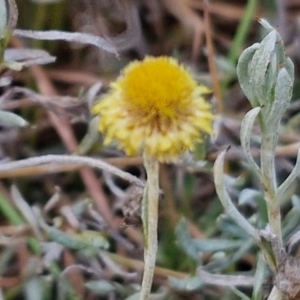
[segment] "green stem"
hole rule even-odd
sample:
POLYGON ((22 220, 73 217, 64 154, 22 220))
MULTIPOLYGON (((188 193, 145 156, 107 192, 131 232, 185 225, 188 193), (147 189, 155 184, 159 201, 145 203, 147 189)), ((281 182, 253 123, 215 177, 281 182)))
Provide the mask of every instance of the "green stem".
POLYGON ((283 245, 282 239, 281 224, 281 220, 280 205, 276 195, 277 189, 276 173, 274 160, 276 143, 277 139, 276 131, 272 130, 272 132, 263 132, 262 136, 261 153, 261 161, 262 179, 262 183, 264 191, 264 195, 266 202, 268 213, 269 224, 272 232, 274 234, 278 237, 279 241, 279 246, 282 247, 283 245))
POLYGON ((159 191, 159 162, 155 158, 144 155, 144 165, 146 170, 147 176, 147 184, 145 189, 144 196, 142 202, 142 214, 144 233, 145 244, 144 261, 144 269, 142 285, 139 300, 147 300, 151 292, 151 289, 156 260, 156 256, 158 244, 157 239, 158 213, 159 191))

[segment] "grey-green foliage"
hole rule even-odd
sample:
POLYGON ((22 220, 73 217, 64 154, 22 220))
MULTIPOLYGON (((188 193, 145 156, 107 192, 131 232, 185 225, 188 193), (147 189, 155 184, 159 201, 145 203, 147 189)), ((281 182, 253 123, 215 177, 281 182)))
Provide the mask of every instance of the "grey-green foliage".
MULTIPOLYGON (((299 174, 300 168, 300 151, 298 151, 297 161, 294 169, 282 184, 278 186, 276 175, 275 153, 277 145, 279 128, 282 117, 289 105, 291 100, 294 77, 294 66, 291 60, 286 56, 283 42, 277 30, 273 28, 264 20, 258 20, 268 32, 264 39, 259 44, 255 44, 246 49, 241 55, 237 67, 237 74, 241 87, 253 108, 243 118, 241 126, 241 145, 249 164, 261 183, 261 197, 257 197, 257 204, 262 198, 265 205, 259 205, 260 209, 266 210, 267 214, 264 213, 268 225, 261 231, 257 222, 253 227, 251 220, 244 217, 234 204, 226 188, 224 169, 224 163, 226 151, 221 152, 215 162, 214 171, 216 190, 227 214, 245 231, 253 238, 262 251, 263 257, 276 278, 280 271, 277 266, 284 261, 287 254, 284 246, 282 227, 286 232, 295 231, 295 217, 296 207, 294 211, 294 218, 290 227, 287 223, 282 226, 281 213, 281 199, 292 186, 299 174), (251 145, 252 132, 255 122, 259 125, 261 138, 259 164, 253 156, 251 145)), ((261 299, 261 280, 265 277, 263 265, 258 265, 252 300, 261 299)), ((268 299, 283 299, 281 294, 286 292, 283 286, 278 287, 274 286, 271 295, 268 299)), ((246 199, 253 196, 254 191, 246 194, 246 199)), ((287 283, 298 280, 292 276, 287 283)))
POLYGON ((0 124, 1 126, 16 127, 23 127, 27 125, 28 125, 27 121, 25 120, 21 117, 13 113, 0 110, 0 124))
POLYGON ((263 26, 270 31, 260 44, 255 44, 248 48, 241 54, 237 68, 237 74, 241 87, 251 104, 253 108, 260 106, 262 107, 261 113, 262 115, 261 122, 264 127, 273 127, 278 125, 283 114, 289 105, 292 94, 292 89, 294 77, 294 66, 290 59, 286 57, 283 43, 281 37, 275 28, 271 30, 270 25, 265 21, 261 21, 263 26))
POLYGON ((6 27, 7 17, 7 13, 5 0, 0 0, 0 39, 2 39, 5 35, 6 27))
POLYGON ((187 223, 183 218, 179 223, 176 228, 176 234, 177 242, 182 249, 192 258, 200 263, 201 261, 201 253, 208 252, 214 252, 230 250, 236 249, 242 246, 245 242, 245 240, 240 240, 224 239, 220 238, 216 239, 192 239, 188 232, 187 223))

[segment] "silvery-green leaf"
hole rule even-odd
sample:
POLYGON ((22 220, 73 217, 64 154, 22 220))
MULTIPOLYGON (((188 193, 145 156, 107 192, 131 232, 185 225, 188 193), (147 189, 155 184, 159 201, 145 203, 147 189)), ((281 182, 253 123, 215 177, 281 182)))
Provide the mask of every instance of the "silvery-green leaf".
POLYGON ((293 83, 294 81, 294 76, 295 72, 294 69, 294 65, 292 61, 288 56, 285 61, 285 65, 284 65, 292 81, 293 83))
POLYGON ((27 280, 24 284, 25 299, 28 300, 39 300, 43 299, 43 286, 42 277, 40 276, 34 276, 27 280))
POLYGON ((254 160, 251 151, 251 142, 252 130, 256 119, 261 109, 260 107, 256 107, 252 109, 251 109, 245 116, 241 123, 241 129, 240 134, 241 144, 245 153, 247 159, 249 163, 259 177, 260 179, 261 177, 261 171, 260 169, 254 160))
POLYGON ((87 153, 95 144, 96 143, 101 139, 101 135, 99 133, 98 128, 100 116, 97 116, 93 118, 92 119, 89 123, 88 129, 86 134, 81 141, 77 149, 77 153, 81 155, 83 155, 87 153))
POLYGON ((270 106, 274 100, 274 92, 276 84, 276 79, 278 75, 279 70, 278 65, 278 60, 276 55, 272 55, 270 58, 270 62, 265 76, 265 89, 264 87, 266 100, 265 102, 265 106, 270 106))
POLYGON ((277 37, 277 41, 275 49, 276 50, 276 54, 278 62, 278 68, 280 68, 284 66, 286 60, 286 56, 285 49, 282 39, 278 31, 276 29, 277 37))
POLYGON ((193 245, 194 243, 195 248, 199 253, 204 252, 212 252, 223 251, 232 249, 239 248, 244 244, 244 240, 235 240, 223 239, 219 238, 221 239, 206 239, 208 240, 203 239, 195 240, 197 239, 192 240, 193 245))
POLYGON ((239 58, 237 66, 237 74, 240 85, 243 91, 253 107, 255 107, 259 105, 258 99, 256 99, 256 97, 254 89, 249 80, 249 64, 250 64, 255 52, 259 47, 259 43, 257 43, 244 50, 239 58))
POLYGON ((190 235, 188 231, 187 223, 183 218, 176 227, 175 231, 177 242, 183 251, 189 255, 191 257, 200 263, 201 259, 200 258, 198 249, 194 243, 192 243, 192 240, 190 235))
POLYGON ((7 14, 6 1, 4 0, 0 0, 0 39, 2 39, 5 35, 6 31, 7 19, 7 14))
POLYGON ((258 238, 256 230, 236 208, 231 199, 226 189, 225 182, 226 182, 225 178, 224 169, 224 163, 225 157, 227 150, 223 150, 218 156, 215 162, 214 167, 214 178, 216 190, 220 200, 227 214, 230 215, 233 220, 253 238, 253 239, 258 240, 258 238))
POLYGON ((49 31, 41 31, 21 30, 17 29, 13 31, 13 35, 42 40, 63 40, 69 42, 74 42, 89 45, 93 45, 99 48, 117 55, 117 51, 115 47, 108 41, 103 38, 91 34, 76 32, 67 32, 51 30, 49 31))
POLYGON ((283 235, 284 237, 288 236, 299 226, 300 220, 300 199, 298 196, 294 195, 291 200, 293 207, 286 215, 284 219, 283 220, 282 225, 283 231, 282 229, 283 235))
POLYGON ((231 285, 230 289, 233 293, 239 297, 239 299, 244 300, 251 300, 248 296, 236 288, 232 286, 231 285))
POLYGON ((5 126, 20 127, 24 127, 28 125, 27 121, 23 119, 23 118, 13 113, 6 111, 0 111, 0 125, 5 126))
POLYGON ((24 66, 24 63, 21 63, 13 61, 3 61, 0 66, 1 68, 2 69, 7 68, 11 70, 16 71, 18 72, 22 70, 24 66))
POLYGON ((300 211, 300 197, 296 195, 293 195, 291 201, 293 208, 298 209, 296 210, 300 211))
POLYGON ((51 239, 61 245, 69 249, 75 250, 79 250, 84 248, 88 246, 87 243, 72 237, 69 235, 61 231, 54 227, 50 226, 48 226, 48 230, 47 231, 50 238, 51 239))
POLYGON ((31 227, 36 236, 41 240, 42 240, 42 236, 38 222, 38 221, 32 209, 28 203, 23 197, 19 190, 18 190, 17 186, 13 185, 12 185, 10 190, 11 192, 12 199, 14 203, 28 223, 31 227))
POLYGON ((246 287, 253 286, 254 281, 252 276, 236 275, 231 275, 213 274, 209 272, 208 272, 202 268, 198 268, 197 273, 202 281, 207 284, 210 284, 218 286, 225 286, 229 287, 238 286, 248 286, 246 287))
POLYGON ((297 158, 296 163, 292 171, 288 177, 285 180, 278 188, 277 190, 276 197, 280 200, 293 183, 299 176, 300 174, 300 149, 298 149, 297 158))
POLYGON ((4 53, 4 60, 8 62, 20 62, 25 66, 31 66, 36 64, 40 65, 54 62, 57 59, 53 56, 49 55, 49 53, 43 50, 35 49, 6 49, 4 53))
POLYGON ((276 30, 277 36, 277 41, 275 46, 275 50, 270 59, 270 63, 267 70, 266 76, 265 87, 265 91, 267 99, 266 103, 271 104, 274 100, 274 91, 276 84, 277 77, 280 69, 285 66, 286 60, 285 50, 281 37, 277 31, 276 30))
POLYGON ((200 279, 198 276, 196 277, 190 277, 182 279, 173 278, 173 277, 168 278, 168 283, 175 289, 180 291, 189 292, 196 291, 200 289, 204 284, 200 279))
POLYGON ((85 230, 78 236, 77 236, 78 238, 86 243, 91 246, 98 248, 106 249, 106 251, 109 247, 109 243, 106 237, 103 236, 100 232, 91 230, 85 230))
POLYGON ((260 18, 259 17, 258 22, 269 32, 275 29, 265 20, 266 19, 260 18))
POLYGON ((271 292, 268 297, 267 300, 282 300, 283 298, 282 299, 282 294, 276 286, 274 285, 271 291, 271 292))
POLYGON ((266 98, 265 87, 266 75, 267 71, 271 58, 274 53, 277 40, 277 33, 274 29, 264 38, 260 44, 259 48, 256 50, 250 65, 249 67, 250 73, 250 79, 249 77, 250 82, 254 88, 255 94, 261 106, 262 105, 266 104, 266 98))
POLYGON ((262 254, 259 254, 256 266, 256 269, 254 279, 254 283, 252 296, 252 300, 260 300, 262 299, 263 285, 264 280, 266 271, 266 264, 262 254))
POLYGON ((125 300, 139 300, 139 293, 136 293, 124 299, 125 300))
POLYGON ((241 191, 241 192, 238 199, 238 205, 245 205, 256 206, 256 204, 257 198, 261 197, 261 192, 257 190, 249 188, 246 188, 241 191))
POLYGON ((105 280, 93 280, 95 281, 90 281, 86 282, 85 286, 90 290, 99 295, 107 295, 107 294, 115 291, 116 289, 116 287, 112 284, 109 282, 105 280))
POLYGON ((293 83, 290 76, 285 68, 281 68, 278 74, 277 79, 275 90, 275 96, 274 101, 269 112, 268 113, 266 122, 265 122, 267 129, 271 130, 278 125, 284 113, 289 106, 292 95, 293 83))

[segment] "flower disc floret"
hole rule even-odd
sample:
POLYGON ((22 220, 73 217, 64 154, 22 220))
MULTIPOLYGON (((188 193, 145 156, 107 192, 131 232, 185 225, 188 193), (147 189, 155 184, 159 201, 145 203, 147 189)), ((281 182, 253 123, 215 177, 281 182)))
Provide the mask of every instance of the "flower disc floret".
POLYGON ((114 140, 118 140, 120 149, 124 150, 129 155, 136 155, 143 152, 148 155, 155 157, 161 161, 174 161, 183 153, 188 150, 194 150, 195 143, 201 142, 203 133, 213 134, 212 121, 214 117, 211 112, 210 106, 205 100, 203 95, 210 93, 209 89, 202 85, 198 85, 186 69, 175 60, 167 57, 147 57, 142 61, 136 61, 131 63, 124 69, 123 73, 116 81, 112 83, 110 91, 102 97, 100 102, 93 107, 93 113, 100 114, 99 131, 105 134, 104 144, 109 144, 114 140))

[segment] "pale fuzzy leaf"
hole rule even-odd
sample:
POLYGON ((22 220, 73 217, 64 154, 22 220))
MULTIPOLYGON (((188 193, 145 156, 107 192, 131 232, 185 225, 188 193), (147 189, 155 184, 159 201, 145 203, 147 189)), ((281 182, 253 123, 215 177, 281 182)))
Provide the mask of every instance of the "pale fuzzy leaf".
POLYGON ((221 286, 253 286, 254 281, 253 277, 249 276, 237 275, 230 275, 212 274, 208 272, 201 268, 200 267, 197 271, 197 272, 200 278, 203 282, 207 284, 211 284, 221 286))
POLYGON ((171 286, 173 288, 180 291, 186 292, 190 292, 199 290, 204 284, 200 279, 199 277, 190 277, 182 279, 172 278, 174 277, 169 277, 168 280, 168 282, 171 286))
POLYGON ((277 288, 276 286, 273 286, 272 290, 267 299, 268 300, 283 300, 283 297, 281 293, 277 288))
POLYGON ((190 256, 196 260, 200 262, 200 254, 204 252, 213 252, 222 251, 239 248, 244 244, 244 240, 217 239, 192 239, 188 231, 187 223, 183 218, 177 226, 175 231, 176 235, 177 242, 184 252, 185 252, 190 256))
POLYGON ((296 164, 295 164, 294 168, 290 174, 285 180, 279 187, 277 190, 276 197, 276 198, 280 200, 286 192, 291 186, 298 177, 299 177, 300 173, 300 149, 298 149, 296 164))
POLYGON ((14 203, 22 215, 31 226, 31 227, 35 234, 39 239, 42 239, 42 235, 38 224, 38 221, 32 209, 29 205, 28 203, 23 197, 20 192, 15 185, 11 185, 11 191, 12 199, 14 203))
POLYGON ((291 59, 288 57, 285 62, 285 67, 292 81, 293 83, 294 81, 295 72, 294 69, 294 65, 291 59))
POLYGON ((21 61, 23 66, 30 66, 38 64, 38 65, 50 63, 54 62, 56 59, 55 57, 50 55, 45 51, 37 49, 6 49, 4 53, 4 60, 7 62, 19 62, 21 61))
POLYGON ((239 248, 243 245, 245 241, 241 240, 235 240, 223 239, 219 238, 221 239, 217 239, 197 240, 192 240, 192 242, 195 246, 198 252, 213 252, 222 251, 239 248))
POLYGON ((265 120, 266 130, 273 130, 278 127, 280 121, 284 113, 289 106, 292 95, 293 83, 286 69, 282 68, 278 73, 276 85, 275 90, 275 96, 274 101, 272 104, 269 112, 267 112, 267 120, 265 120))
POLYGON ((259 43, 257 43, 244 50, 239 58, 237 66, 237 74, 240 85, 243 91, 253 107, 255 107, 259 105, 258 99, 256 99, 255 91, 253 87, 249 81, 249 65, 252 59, 255 52, 259 47, 259 43))
POLYGON ((36 39, 45 40, 63 40, 69 42, 73 42, 90 45, 93 45, 99 48, 117 55, 117 52, 114 46, 108 41, 100 37, 91 34, 75 32, 76 33, 69 32, 50 30, 52 31, 42 31, 20 30, 14 30, 13 33, 14 36, 19 36, 36 39))
POLYGON ((89 124, 88 129, 86 134, 81 141, 77 149, 77 153, 81 155, 83 155, 87 153, 95 144, 95 143, 99 141, 101 136, 98 130, 99 122, 99 116, 95 117, 94 117, 89 124))
POLYGON ((80 250, 85 248, 89 245, 88 244, 69 235, 61 231, 54 227, 50 226, 48 226, 47 229, 48 234, 50 238, 51 239, 61 245, 67 248, 68 249, 76 250, 80 250))
POLYGON ((124 299, 127 300, 139 300, 139 293, 136 293, 132 295, 124 299))
POLYGON ((275 29, 264 19, 260 18, 259 17, 258 22, 269 32, 275 29))
POLYGON ((252 300, 261 300, 262 298, 262 294, 263 284, 267 268, 265 261, 262 254, 259 254, 256 266, 256 269, 254 279, 254 284, 253 289, 252 300))
POLYGON ((0 125, 4 126, 13 127, 24 127, 28 125, 28 122, 19 116, 13 113, 5 111, 0 111, 0 125))
POLYGON ((214 178, 216 190, 220 200, 227 214, 242 228, 254 239, 257 241, 259 239, 257 235, 256 229, 248 222, 244 216, 242 216, 233 203, 226 189, 225 182, 226 182, 225 178, 224 169, 224 161, 227 150, 223 150, 218 156, 215 162, 214 167, 214 178))
POLYGON ((297 227, 298 229, 298 227, 300 223, 300 208, 296 206, 299 206, 299 199, 300 200, 297 196, 293 195, 292 200, 293 208, 287 213, 282 222, 282 229, 283 227, 282 233, 283 231, 282 235, 285 237, 289 236, 290 234, 294 232, 297 227), (298 202, 295 206, 294 203, 296 202, 298 202))
POLYGON ((249 163, 254 170, 260 179, 261 177, 261 171, 260 169, 254 160, 251 151, 251 142, 252 130, 256 119, 261 109, 260 107, 255 107, 247 113, 241 123, 241 129, 240 134, 241 144, 245 153, 247 159, 249 163))
POLYGON ((6 1, 4 0, 0 0, 0 39, 2 39, 5 35, 6 31, 7 15, 6 1))
POLYGON ((269 33, 262 41, 258 49, 256 50, 250 65, 250 79, 249 77, 250 82, 254 88, 254 92, 261 106, 262 105, 266 104, 267 97, 265 89, 266 76, 270 61, 271 57, 274 53, 278 35, 275 30, 269 33))
POLYGON ((43 281, 41 276, 34 276, 25 281, 24 286, 24 295, 26 300, 39 300, 43 299, 43 281))
POLYGON ((230 289, 233 293, 239 297, 239 299, 244 300, 251 300, 248 296, 236 288, 234 287, 230 287, 230 289))
POLYGON ((18 72, 22 70, 24 66, 24 64, 22 63, 11 61, 4 61, 1 65, 2 68, 7 68, 11 70, 16 71, 18 72))
POLYGON ((95 281, 90 281, 86 282, 85 286, 90 290, 99 295, 107 295, 107 294, 115 291, 116 289, 116 287, 112 284, 109 282, 105 280, 93 280, 95 281))
POLYGON ((277 40, 274 53, 271 56, 269 65, 267 70, 265 82, 265 91, 267 100, 266 103, 271 104, 274 100, 274 91, 276 84, 276 79, 277 79, 280 68, 285 65, 286 59, 285 50, 281 37, 277 31, 277 40))
POLYGON ((262 196, 260 191, 248 188, 246 188, 242 190, 239 196, 238 203, 238 205, 246 205, 255 206, 256 204, 257 198, 261 197, 262 196))
POLYGON ((183 218, 176 227, 175 231, 177 242, 183 251, 188 254, 188 255, 199 263, 201 262, 199 252, 196 246, 192 241, 191 237, 188 231, 187 223, 183 218))

